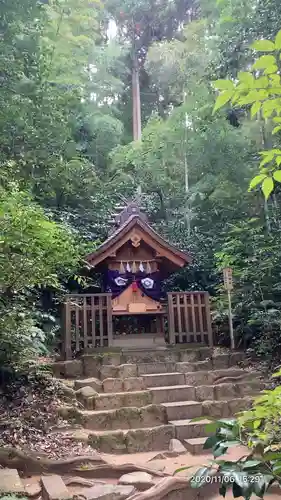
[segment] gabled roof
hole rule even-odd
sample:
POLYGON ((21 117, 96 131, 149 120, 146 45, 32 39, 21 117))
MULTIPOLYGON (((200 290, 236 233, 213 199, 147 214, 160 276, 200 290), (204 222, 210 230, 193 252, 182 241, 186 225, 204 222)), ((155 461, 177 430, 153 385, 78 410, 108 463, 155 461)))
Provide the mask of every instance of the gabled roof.
POLYGON ((96 266, 106 259, 124 245, 130 238, 130 233, 136 229, 140 232, 141 239, 151 247, 156 250, 157 254, 169 260, 177 267, 182 267, 191 262, 192 260, 190 255, 178 249, 169 243, 164 239, 155 231, 151 227, 139 214, 132 215, 94 252, 88 255, 86 259, 92 266, 96 266))

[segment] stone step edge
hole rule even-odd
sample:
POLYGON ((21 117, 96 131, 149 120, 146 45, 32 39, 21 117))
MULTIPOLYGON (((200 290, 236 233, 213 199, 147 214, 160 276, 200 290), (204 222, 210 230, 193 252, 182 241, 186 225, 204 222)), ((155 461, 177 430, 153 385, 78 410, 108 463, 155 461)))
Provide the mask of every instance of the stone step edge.
MULTIPOLYGON (((88 377, 82 378, 75 380, 75 383, 81 385, 79 384, 85 383, 85 387, 88 381, 89 384, 95 380, 97 384, 102 386, 103 383, 108 380, 120 380, 124 381, 129 380, 133 378, 150 378, 152 379, 158 377, 181 375, 190 376, 199 376, 203 374, 212 373, 216 372, 219 375, 223 373, 223 378, 227 378, 226 372, 235 370, 237 377, 239 374, 247 376, 249 375, 257 377, 258 376, 262 377, 262 373, 258 371, 252 371, 242 368, 221 368, 223 369, 211 370, 202 370, 194 372, 177 372, 179 371, 171 372, 162 372, 150 374, 143 374, 137 377, 126 377, 122 378, 118 377, 109 377, 101 381, 97 378, 93 377, 88 377)), ((213 380, 216 382, 216 380, 220 380, 220 378, 213 380)), ((63 380, 62 378, 58 380, 63 380)))
POLYGON ((212 423, 212 421, 207 419, 207 418, 202 417, 202 420, 194 421, 193 419, 189 419, 175 420, 168 421, 168 424, 173 425, 177 427, 186 426, 207 425, 207 424, 212 423))
MULTIPOLYGON (((110 392, 108 393, 96 393, 95 398, 102 398, 115 397, 122 396, 130 394, 135 395, 143 395, 149 393, 171 390, 188 389, 197 389, 201 387, 217 387, 226 385, 230 385, 239 386, 245 383, 245 381, 240 381, 236 383, 232 382, 226 383, 211 384, 207 386, 205 384, 201 384, 196 386, 192 385, 177 385, 167 386, 153 387, 149 387, 143 390, 135 391, 110 392)), ((248 380, 247 383, 249 385, 257 383, 261 381, 254 381, 248 380)))
POLYGON ((206 403, 210 404, 225 403, 227 404, 233 401, 242 400, 246 402, 252 401, 255 396, 256 395, 250 396, 251 395, 239 398, 234 398, 227 400, 208 400, 200 402, 198 401, 185 401, 167 402, 156 404, 151 404, 140 407, 133 406, 131 407, 125 407, 109 409, 97 410, 89 410, 82 408, 77 408, 70 405, 66 405, 60 406, 58 410, 72 410, 84 416, 96 416, 104 414, 114 414, 119 411, 126 410, 135 410, 138 412, 141 410, 155 406, 160 407, 165 407, 165 408, 181 406, 183 407, 195 406, 199 405, 201 406, 206 403))
POLYGON ((172 426, 172 424, 162 424, 162 425, 151 427, 147 427, 128 429, 117 429, 111 430, 99 431, 84 429, 88 434, 90 436, 92 435, 99 436, 116 435, 122 433, 124 436, 129 433, 146 432, 163 429, 170 429, 172 426))
MULTIPOLYGON (((198 389, 201 387, 218 387, 227 385, 240 386, 245 384, 245 381, 240 381, 236 383, 232 382, 220 383, 207 385, 205 384, 199 384, 195 386, 193 385, 180 385, 172 386, 154 387, 150 387, 146 390, 153 392, 158 391, 168 390, 187 389, 191 388, 194 389, 198 389)), ((262 382, 259 380, 247 380, 247 384, 251 387, 251 384, 257 384, 262 382)))
POLYGON ((200 437, 198 438, 185 439, 184 438, 183 443, 184 446, 191 455, 212 455, 212 453, 211 449, 204 449, 204 445, 206 441, 207 437, 200 437))

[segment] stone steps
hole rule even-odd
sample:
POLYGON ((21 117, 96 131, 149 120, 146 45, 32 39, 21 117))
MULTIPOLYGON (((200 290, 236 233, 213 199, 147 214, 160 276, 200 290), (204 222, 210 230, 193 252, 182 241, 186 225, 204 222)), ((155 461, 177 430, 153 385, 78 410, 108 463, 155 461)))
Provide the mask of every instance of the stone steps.
POLYGON ((240 352, 234 352, 219 354, 213 353, 212 349, 207 347, 189 346, 183 346, 180 348, 174 347, 161 349, 149 350, 110 352, 104 351, 84 354, 78 359, 53 363, 52 367, 55 376, 76 379, 82 376, 102 378, 118 377, 118 371, 126 366, 130 365, 130 370, 134 366, 135 374, 126 376, 136 376, 144 374, 148 374, 181 371, 175 367, 184 363, 192 365, 190 370, 184 368, 184 372, 214 369, 228 368, 236 365, 244 359, 244 354, 240 352), (107 368, 111 374, 103 375, 102 371, 107 368), (155 365, 163 365, 157 367, 155 365))
POLYGON ((167 419, 170 420, 177 420, 191 419, 203 416, 215 418, 225 418, 233 416, 238 412, 250 408, 251 400, 250 396, 245 398, 237 398, 229 401, 225 400, 219 401, 206 401, 202 402, 194 401, 183 401, 167 403, 163 403, 162 406, 166 409, 167 419))
POLYGON ((169 421, 169 423, 175 427, 175 436, 177 440, 183 441, 186 439, 201 437, 206 437, 211 434, 206 430, 206 425, 212 421, 204 419, 198 422, 194 422, 191 420, 181 420, 169 421))
POLYGON ((74 418, 84 429, 97 431, 104 430, 133 429, 140 428, 155 427, 159 425, 163 425, 168 423, 168 421, 165 408, 160 405, 149 405, 141 408, 131 407, 127 407, 115 409, 98 411, 84 410, 77 409, 74 414, 71 406, 61 408, 61 415, 69 419, 74 418))
POLYGON ((204 450, 204 444, 206 440, 206 437, 199 437, 197 438, 185 439, 184 442, 184 446, 186 447, 187 451, 193 455, 209 454, 211 450, 204 450))
POLYGON ((138 407, 138 408, 152 404, 153 400, 153 394, 148 390, 143 391, 107 393, 103 393, 99 394, 95 399, 95 410, 101 410, 112 409, 126 407, 138 407))
POLYGON ((128 408, 132 407, 141 408, 151 404, 158 405, 172 402, 195 401, 201 402, 208 401, 222 401, 230 399, 244 398, 244 397, 256 394, 264 388, 263 382, 250 380, 240 382, 236 384, 230 383, 226 383, 214 385, 191 386, 187 385, 181 385, 161 387, 151 387, 142 391, 135 391, 103 393, 90 394, 89 396, 85 395, 80 399, 83 403, 86 409, 101 410, 110 410, 120 408, 128 408))
POLYGON ((121 364, 118 366, 111 364, 104 364, 91 371, 87 365, 86 375, 89 376, 93 375, 93 370, 95 376, 102 380, 109 378, 119 378, 140 377, 146 375, 150 375, 180 373, 185 373, 227 369, 236 365, 235 357, 221 355, 209 359, 195 362, 185 361, 156 361, 149 363, 129 363, 121 364))
POLYGON ((153 451, 159 451, 169 449, 170 440, 175 438, 175 429, 173 425, 164 425, 148 428, 128 429, 109 431, 97 431, 89 434, 88 439, 88 444, 103 453, 135 453, 153 451))
POLYGON ((129 407, 101 410, 95 410, 75 409, 71 406, 65 406, 60 409, 61 416, 71 421, 74 420, 85 429, 94 431, 105 430, 131 429, 153 427, 166 424, 173 421, 190 420, 197 417, 216 418, 222 417, 226 418, 231 417, 237 412, 249 408, 251 402, 251 398, 242 398, 228 401, 208 401, 204 402, 190 401, 186 401, 167 403, 156 405, 151 404, 140 408, 136 407, 129 407))
POLYGON ((250 372, 236 365, 245 357, 240 353, 218 353, 206 347, 197 349, 179 348, 99 353, 84 355, 78 360, 68 362, 56 368, 69 376, 73 366, 75 396, 83 408, 71 407, 61 407, 61 415, 82 428, 76 432, 79 440, 83 435, 91 446, 105 453, 134 453, 146 451, 162 451, 169 448, 170 440, 175 438, 181 441, 190 453, 201 453, 207 435, 206 424, 210 419, 231 418, 238 412, 250 407, 252 397, 265 387, 260 380, 260 373, 255 371, 250 372), (202 417, 203 421, 195 422, 191 419, 202 417))
POLYGON ((158 387, 169 386, 184 385, 186 382, 185 378, 185 374, 177 372, 173 372, 175 373, 167 373, 151 374, 143 375, 142 378, 146 388, 158 387))
POLYGON ((179 419, 192 418, 196 418, 202 416, 203 412, 203 406, 201 402, 193 401, 180 401, 176 402, 171 402, 161 404, 165 408, 168 420, 179 419))
POLYGON ((153 387, 148 389, 152 396, 152 400, 154 404, 158 404, 168 402, 173 402, 186 400, 187 401, 191 400, 195 400, 195 388, 191 386, 183 385, 176 385, 178 386, 157 387, 153 387))
POLYGON ((138 377, 118 378, 106 378, 102 382, 95 378, 88 378, 75 381, 74 389, 79 389, 85 386, 91 387, 97 392, 114 393, 118 393, 130 391, 139 391, 155 387, 169 387, 179 385, 181 386, 186 385, 190 386, 205 385, 216 385, 222 382, 237 382, 240 380, 256 380, 260 378, 260 372, 247 372, 246 370, 233 368, 231 369, 225 369, 210 371, 203 371, 183 373, 178 372, 168 373, 147 374, 138 377))

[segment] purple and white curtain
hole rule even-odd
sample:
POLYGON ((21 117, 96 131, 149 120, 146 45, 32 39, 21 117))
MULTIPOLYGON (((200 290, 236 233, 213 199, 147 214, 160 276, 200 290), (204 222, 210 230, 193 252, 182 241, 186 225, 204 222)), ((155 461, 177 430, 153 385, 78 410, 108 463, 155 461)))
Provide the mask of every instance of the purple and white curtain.
POLYGON ((134 273, 127 271, 121 274, 118 270, 107 270, 107 272, 104 276, 104 285, 105 291, 112 294, 113 298, 118 296, 127 288, 133 283, 146 295, 154 300, 159 301, 163 295, 161 288, 161 279, 159 271, 152 273, 148 274, 144 272, 140 272, 134 273))

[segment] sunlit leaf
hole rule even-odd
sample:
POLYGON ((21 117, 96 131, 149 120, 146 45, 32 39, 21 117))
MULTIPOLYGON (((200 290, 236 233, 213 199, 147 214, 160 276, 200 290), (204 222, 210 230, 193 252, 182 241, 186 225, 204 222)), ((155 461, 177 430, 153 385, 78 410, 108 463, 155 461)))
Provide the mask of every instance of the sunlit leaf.
POLYGON ((270 177, 268 177, 263 181, 262 186, 262 190, 264 195, 266 199, 268 199, 274 188, 274 183, 272 178, 270 177))
POLYGON ((254 86, 254 76, 249 72, 239 72, 238 75, 238 79, 242 82, 246 84, 250 88, 254 86))
POLYGON ((263 69, 276 64, 276 58, 272 55, 263 55, 256 60, 252 67, 254 69, 263 69))
POLYGON ((260 168, 261 167, 269 163, 273 160, 275 155, 274 151, 270 150, 272 151, 262 153, 264 157, 260 164, 260 168))
POLYGON ((189 470, 189 469, 194 467, 193 465, 191 466, 184 466, 179 468, 175 470, 174 475, 184 471, 189 470))
POLYGON ((280 131, 281 129, 281 125, 280 125, 276 127, 275 127, 272 132, 273 136, 274 135, 280 131))
MULTIPOLYGON (((281 170, 278 170, 273 172, 273 176, 274 180, 278 181, 276 182, 281 182, 281 170)), ((281 377, 281 372, 280 370, 279 375, 276 374, 272 375, 276 377, 277 376, 281 377)))
POLYGON ((233 90, 227 90, 223 92, 217 97, 217 99, 213 110, 213 114, 214 113, 219 109, 222 107, 231 100, 232 97, 234 92, 233 90))
POLYGON ((259 185, 266 177, 266 175, 264 174, 259 174, 261 175, 256 175, 251 181, 249 187, 249 191, 259 185))
POLYGON ((257 51, 267 52, 271 52, 275 50, 275 44, 272 42, 268 40, 256 40, 251 46, 251 48, 257 51))
POLYGON ((256 103, 255 101, 251 107, 251 117, 254 118, 256 114, 260 111, 261 107, 261 103, 260 101, 256 101, 256 103))
POLYGON ((274 65, 269 66, 264 69, 264 73, 269 75, 272 74, 276 73, 278 70, 278 66, 276 64, 272 64, 274 65))
POLYGON ((234 88, 234 83, 230 80, 225 80, 221 79, 213 82, 213 87, 217 89, 218 90, 233 90, 234 88))

